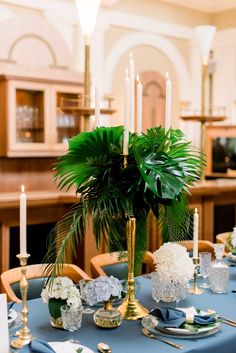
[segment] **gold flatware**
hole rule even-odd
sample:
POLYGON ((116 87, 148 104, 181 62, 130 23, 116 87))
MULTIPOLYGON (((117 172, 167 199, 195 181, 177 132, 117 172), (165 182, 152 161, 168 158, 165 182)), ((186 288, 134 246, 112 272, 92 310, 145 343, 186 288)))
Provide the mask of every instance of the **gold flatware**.
POLYGON ((235 325, 236 325, 236 321, 225 317, 223 317, 219 315, 218 317, 223 320, 227 321, 235 325))
POLYGON ((218 317, 219 321, 225 324, 229 325, 233 327, 236 327, 236 323, 234 323, 230 321, 228 321, 222 318, 223 317, 218 317))
POLYGON ((158 340, 167 344, 175 348, 182 350, 184 347, 180 345, 174 343, 159 336, 157 335, 159 334, 155 335, 153 334, 145 328, 143 328, 142 331, 144 335, 150 338, 158 340))
POLYGON ((216 318, 222 322, 223 323, 227 324, 231 326, 236 327, 236 321, 225 317, 217 314, 214 310, 210 309, 209 309, 206 311, 210 314, 216 314, 216 318))
POLYGON ((99 343, 98 343, 97 347, 99 352, 104 353, 112 353, 110 346, 108 344, 101 342, 99 343))

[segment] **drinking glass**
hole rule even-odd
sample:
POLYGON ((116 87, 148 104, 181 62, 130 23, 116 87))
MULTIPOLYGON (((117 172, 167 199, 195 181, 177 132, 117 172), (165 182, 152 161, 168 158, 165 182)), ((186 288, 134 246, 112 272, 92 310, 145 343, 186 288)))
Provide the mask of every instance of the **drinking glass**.
POLYGON ((205 288, 209 288, 210 286, 206 281, 206 280, 209 275, 209 269, 211 261, 211 253, 207 252, 201 252, 199 253, 200 269, 200 273, 203 278, 203 281, 200 287, 205 288))
POLYGON ((74 331, 78 330, 81 327, 82 317, 83 308, 81 304, 81 306, 76 306, 65 305, 61 306, 61 316, 64 329, 69 331, 70 333, 69 341, 72 343, 80 343, 79 340, 75 340, 74 337, 74 331))
POLYGON ((83 309, 83 313, 86 314, 91 314, 95 312, 95 311, 88 303, 86 289, 87 284, 91 281, 83 279, 79 281, 79 286, 81 298, 83 301, 87 306, 87 307, 83 309))

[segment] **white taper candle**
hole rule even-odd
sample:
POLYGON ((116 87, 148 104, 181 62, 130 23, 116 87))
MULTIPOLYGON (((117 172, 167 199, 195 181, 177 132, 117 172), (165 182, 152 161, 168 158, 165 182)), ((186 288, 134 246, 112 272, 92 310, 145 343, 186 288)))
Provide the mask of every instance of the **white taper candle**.
POLYGON ((198 239, 199 233, 198 235, 199 229, 199 217, 197 208, 195 208, 195 210, 193 218, 193 258, 198 258, 198 239))
POLYGON ((100 127, 100 91, 98 86, 96 84, 95 86, 95 127, 100 127))
POLYGON ((124 155, 128 155, 129 135, 130 121, 129 123, 130 117, 130 102, 129 104, 130 98, 130 80, 128 74, 128 68, 125 73, 124 84, 124 129, 123 148, 123 153, 124 155))
POLYGON ((24 185, 21 186, 20 205, 20 254, 22 255, 27 253, 26 244, 26 228, 27 224, 26 221, 27 215, 26 197, 24 185))
POLYGON ((1 353, 8 353, 9 351, 9 338, 8 323, 8 319, 7 300, 5 292, 4 294, 0 294, 0 311, 1 315, 0 326, 0 331, 1 353))
POLYGON ((129 68, 130 86, 130 125, 129 130, 132 132, 134 132, 134 119, 135 111, 134 107, 135 103, 134 91, 135 79, 135 67, 133 57, 131 52, 130 51, 129 58, 130 56, 129 64, 129 68))
POLYGON ((166 94, 165 111, 165 130, 168 131, 171 126, 171 96, 172 84, 169 78, 169 76, 167 72, 166 75, 166 94))
POLYGON ((142 131, 142 94, 143 90, 142 85, 139 79, 139 77, 137 74, 137 119, 136 123, 137 122, 136 126, 137 130, 137 134, 140 135, 142 131))

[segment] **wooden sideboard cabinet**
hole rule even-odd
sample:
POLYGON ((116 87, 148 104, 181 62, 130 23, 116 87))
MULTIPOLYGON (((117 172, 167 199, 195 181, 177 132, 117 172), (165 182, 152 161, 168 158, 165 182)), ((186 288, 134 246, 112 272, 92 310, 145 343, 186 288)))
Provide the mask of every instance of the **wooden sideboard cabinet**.
POLYGON ((85 118, 75 110, 71 109, 61 109, 61 102, 63 99, 72 100, 76 100, 83 90, 81 82, 64 81, 5 75, 0 75, 0 82, 0 155, 10 157, 39 157, 58 156, 67 150, 67 140, 80 132, 85 130, 85 118))

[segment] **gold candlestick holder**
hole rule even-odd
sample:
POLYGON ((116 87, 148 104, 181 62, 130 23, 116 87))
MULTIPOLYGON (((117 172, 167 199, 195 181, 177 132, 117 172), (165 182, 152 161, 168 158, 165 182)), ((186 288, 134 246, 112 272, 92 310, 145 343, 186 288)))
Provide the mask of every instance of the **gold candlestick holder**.
POLYGON ((197 281, 198 273, 197 269, 199 265, 199 258, 197 257, 198 258, 193 258, 193 262, 195 266, 194 273, 194 283, 192 288, 191 286, 188 290, 188 293, 193 294, 198 294, 196 295, 203 294, 204 292, 204 290, 198 287, 197 281))
POLYGON ((28 283, 26 275, 26 269, 27 261, 30 255, 28 254, 18 254, 17 256, 19 259, 21 267, 21 274, 20 287, 22 299, 22 320, 23 326, 21 330, 19 332, 18 338, 17 338, 12 341, 11 342, 11 346, 14 348, 21 348, 26 345, 30 343, 32 339, 32 336, 28 327, 28 314, 27 301, 28 283))
POLYGON ((135 296, 135 292, 134 269, 134 263, 135 245, 136 223, 136 218, 132 217, 128 219, 126 227, 127 240, 128 262, 128 285, 127 294, 122 304, 118 308, 119 311, 124 319, 131 320, 136 320, 142 318, 148 314, 148 310, 141 305, 138 301, 135 296))
POLYGON ((128 155, 124 154, 123 155, 123 165, 124 169, 126 169, 128 165, 128 155))

